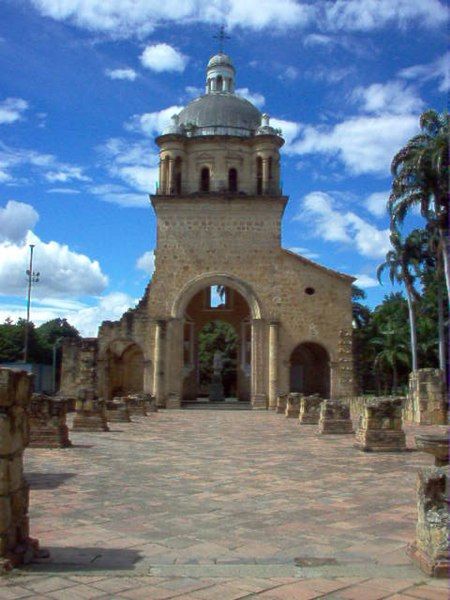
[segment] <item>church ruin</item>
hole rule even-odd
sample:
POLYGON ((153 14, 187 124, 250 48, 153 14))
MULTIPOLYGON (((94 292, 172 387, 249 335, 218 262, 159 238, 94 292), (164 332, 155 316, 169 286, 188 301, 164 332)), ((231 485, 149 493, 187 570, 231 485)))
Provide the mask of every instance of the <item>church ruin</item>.
POLYGON ((150 200, 157 217, 157 245, 155 251, 155 272, 139 304, 125 313, 119 321, 102 323, 97 337, 64 342, 60 394, 76 396, 82 387, 107 400, 115 396, 143 392, 155 395, 159 407, 177 408, 184 401, 197 399, 199 392, 198 335, 205 324, 218 319, 232 326, 238 338, 234 392, 239 400, 250 401, 254 409, 276 409, 277 396, 288 392, 315 393, 334 399, 353 395, 351 277, 326 268, 281 247, 281 222, 288 199, 282 192, 280 184, 280 149, 284 142, 280 131, 271 126, 269 118, 248 101, 235 94, 235 70, 229 57, 221 52, 211 58, 207 67, 205 94, 189 103, 156 140, 160 150, 159 187, 150 200), (217 288, 221 291, 220 302, 216 297, 217 288))

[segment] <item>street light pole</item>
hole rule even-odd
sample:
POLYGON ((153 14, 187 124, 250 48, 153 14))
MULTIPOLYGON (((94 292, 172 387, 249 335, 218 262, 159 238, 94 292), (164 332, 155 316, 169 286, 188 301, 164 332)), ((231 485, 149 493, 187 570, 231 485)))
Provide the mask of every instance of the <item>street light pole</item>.
POLYGON ((29 268, 26 272, 28 279, 27 309, 24 346, 24 363, 28 363, 29 337, 30 312, 31 304, 31 294, 32 284, 39 282, 40 272, 34 273, 33 270, 33 254, 35 245, 30 243, 30 259, 29 268))

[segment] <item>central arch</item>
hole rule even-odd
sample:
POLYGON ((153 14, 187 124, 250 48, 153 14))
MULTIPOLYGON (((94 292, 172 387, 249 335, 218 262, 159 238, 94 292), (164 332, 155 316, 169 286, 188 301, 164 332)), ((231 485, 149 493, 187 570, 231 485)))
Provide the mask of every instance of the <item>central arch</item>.
POLYGON ((208 273, 197 277, 188 282, 181 290, 172 306, 171 312, 171 316, 176 319, 183 319, 187 306, 195 294, 204 288, 214 286, 221 286, 228 288, 235 289, 245 299, 249 306, 252 319, 263 319, 264 315, 261 304, 255 293, 249 284, 232 275, 224 273, 208 273))

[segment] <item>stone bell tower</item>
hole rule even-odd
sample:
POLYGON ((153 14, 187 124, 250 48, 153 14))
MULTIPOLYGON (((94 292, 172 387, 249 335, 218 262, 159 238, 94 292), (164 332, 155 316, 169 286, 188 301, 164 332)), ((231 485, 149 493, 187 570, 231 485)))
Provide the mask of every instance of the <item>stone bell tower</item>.
MULTIPOLYGON (((142 300, 118 321, 102 323, 97 341, 97 392, 105 398, 139 390, 154 394, 160 406, 176 408, 184 401, 195 401, 202 391, 199 376, 199 333, 206 324, 218 319, 234 328, 238 340, 233 395, 244 401, 250 401, 254 409, 274 408, 278 394, 290 392, 318 393, 325 397, 336 398, 352 394, 352 340, 351 277, 326 268, 281 247, 281 221, 288 198, 283 196, 280 183, 280 149, 284 142, 280 131, 271 126, 269 118, 248 101, 235 93, 235 69, 229 56, 221 52, 212 57, 207 64, 205 94, 189 103, 179 114, 173 116, 170 126, 155 140, 160 150, 160 173, 157 193, 150 198, 157 217, 157 243, 155 251, 155 272, 142 300), (212 290, 219 285, 225 295, 219 304, 212 302, 212 290)), ((75 361, 73 348, 71 365, 75 361)))

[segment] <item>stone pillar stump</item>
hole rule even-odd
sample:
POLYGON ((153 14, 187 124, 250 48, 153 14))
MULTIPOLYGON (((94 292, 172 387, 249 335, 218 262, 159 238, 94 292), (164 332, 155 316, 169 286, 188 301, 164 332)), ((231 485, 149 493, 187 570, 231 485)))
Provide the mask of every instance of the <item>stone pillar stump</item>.
POLYGON ((325 400, 317 394, 302 397, 300 405, 299 420, 300 424, 319 424, 321 403, 325 400))
POLYGON ((286 407, 285 412, 285 416, 289 418, 299 418, 301 397, 302 399, 303 395, 299 393, 289 393, 287 396, 286 407))
POLYGON ((76 412, 73 423, 72 430, 75 431, 87 432, 92 431, 109 431, 107 423, 105 403, 102 399, 97 399, 92 391, 81 390, 77 399, 76 406, 76 412))
POLYGON ((166 404, 166 409, 180 409, 181 407, 181 398, 179 394, 177 393, 171 393, 167 395, 166 404))
POLYGON ((146 407, 147 413, 158 412, 157 401, 156 403, 156 398, 150 394, 143 394, 144 402, 146 407))
POLYGON ((445 467, 425 467, 419 471, 417 481, 417 498, 418 516, 415 542, 408 546, 407 553, 416 565, 429 576, 438 577, 448 577, 450 566, 450 557, 448 536, 449 514, 449 489, 447 473, 445 467))
POLYGON ((288 394, 282 394, 277 397, 277 401, 276 412, 278 414, 284 414, 286 409, 287 399, 288 394))
POLYGON ((29 522, 28 515, 29 487, 23 475, 23 453, 29 441, 28 426, 28 413, 32 387, 32 377, 25 372, 18 372, 7 369, 0 368, 0 574, 9 570, 18 565, 29 562, 38 554, 38 541, 29 537, 29 522))
POLYGON ((406 450, 406 438, 402 427, 403 398, 381 398, 370 400, 365 406, 359 420, 359 425, 356 434, 356 440, 355 447, 363 451, 379 452, 400 451, 406 450))
POLYGON ((130 416, 147 416, 147 403, 145 399, 144 394, 129 394, 123 399, 126 401, 130 416))
POLYGON ((30 441, 29 446, 37 448, 63 448, 72 446, 69 436, 69 431, 66 423, 67 409, 67 403, 64 399, 47 396, 43 394, 32 394, 29 413, 30 441))
POLYGON ((348 406, 337 400, 326 400, 321 404, 318 434, 350 434, 354 433, 353 426, 350 416, 350 410, 348 406))
POLYGON ((112 401, 108 401, 106 404, 106 410, 107 420, 110 422, 131 422, 130 414, 126 398, 122 397, 114 397, 112 401))

